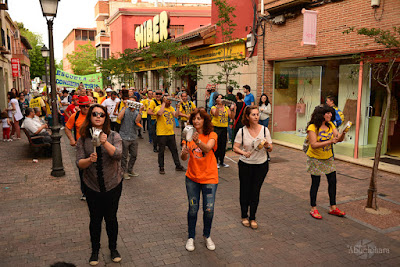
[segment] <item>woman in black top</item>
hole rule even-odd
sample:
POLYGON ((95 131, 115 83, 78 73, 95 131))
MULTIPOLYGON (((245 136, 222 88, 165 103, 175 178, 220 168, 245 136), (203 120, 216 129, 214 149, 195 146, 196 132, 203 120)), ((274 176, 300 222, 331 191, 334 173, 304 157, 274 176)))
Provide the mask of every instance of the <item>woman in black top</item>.
POLYGON ((106 225, 106 229, 109 241, 109 248, 111 252, 111 258, 113 262, 121 262, 121 257, 117 249, 118 224, 117 217, 117 212, 122 189, 122 171, 120 162, 122 157, 122 140, 119 134, 110 130, 110 120, 106 108, 98 104, 94 104, 90 108, 80 129, 81 136, 78 140, 76 145, 77 151, 76 155, 78 168, 83 169, 83 177, 84 191, 90 214, 90 223, 89 227, 92 246, 92 253, 88 263, 91 265, 97 265, 100 246, 100 240, 102 221, 104 217, 106 225), (100 146, 93 147, 91 131, 92 127, 101 130, 100 138, 100 146))
MULTIPOLYGON (((244 97, 242 93, 238 92, 236 95, 236 100, 237 100, 233 110, 235 117, 233 125, 234 132, 233 130, 233 136, 232 140, 235 140, 236 135, 239 130, 240 129, 244 126, 242 122, 242 119, 246 105, 244 102, 244 97)), ((233 143, 232 141, 232 145, 233 147, 233 143)))

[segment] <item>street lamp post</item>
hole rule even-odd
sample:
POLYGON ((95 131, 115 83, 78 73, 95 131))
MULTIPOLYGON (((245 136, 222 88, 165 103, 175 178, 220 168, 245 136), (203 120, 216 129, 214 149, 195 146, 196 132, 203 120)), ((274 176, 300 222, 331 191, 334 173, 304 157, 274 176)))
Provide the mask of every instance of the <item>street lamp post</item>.
POLYGON ((41 5, 43 15, 46 19, 48 27, 49 44, 50 58, 50 74, 51 96, 52 117, 53 121, 51 128, 52 132, 51 139, 52 137, 52 170, 51 175, 57 177, 64 176, 65 174, 62 158, 60 139, 61 139, 57 108, 57 96, 55 76, 54 54, 53 33, 53 21, 56 16, 58 4, 59 0, 39 0, 41 5))
MULTIPOLYGON (((44 45, 43 46, 41 49, 41 52, 42 56, 45 60, 45 65, 44 63, 45 71, 45 80, 47 91, 49 90, 48 75, 47 59, 49 56, 50 52, 48 48, 44 45)), ((50 106, 51 104, 51 100, 48 94, 48 102, 50 106)), ((48 93, 49 93, 50 92, 46 92, 48 93)))

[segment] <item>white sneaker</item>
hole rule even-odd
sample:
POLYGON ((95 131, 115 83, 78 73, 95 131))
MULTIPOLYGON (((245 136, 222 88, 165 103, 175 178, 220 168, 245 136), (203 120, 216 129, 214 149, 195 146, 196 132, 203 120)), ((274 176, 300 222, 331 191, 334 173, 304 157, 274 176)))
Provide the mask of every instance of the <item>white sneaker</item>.
POLYGON ((219 170, 221 165, 219 163, 218 162, 217 166, 219 170))
POLYGON ((194 240, 193 238, 189 238, 187 241, 187 242, 185 247, 187 251, 191 251, 190 252, 195 250, 194 240))
POLYGON ((132 171, 133 172, 127 173, 130 175, 128 176, 134 177, 138 177, 139 175, 139 174, 132 171))
POLYGON ((224 163, 220 165, 223 167, 228 168, 229 166, 230 165, 224 163))
POLYGON ((123 178, 126 180, 132 179, 131 178, 130 176, 129 173, 124 173, 123 178))
POLYGON ((13 141, 13 139, 9 139, 6 141, 11 142, 13 141))
POLYGON ((215 244, 212 240, 211 237, 207 237, 209 238, 204 238, 205 240, 206 245, 207 249, 209 249, 211 251, 215 250, 215 244))

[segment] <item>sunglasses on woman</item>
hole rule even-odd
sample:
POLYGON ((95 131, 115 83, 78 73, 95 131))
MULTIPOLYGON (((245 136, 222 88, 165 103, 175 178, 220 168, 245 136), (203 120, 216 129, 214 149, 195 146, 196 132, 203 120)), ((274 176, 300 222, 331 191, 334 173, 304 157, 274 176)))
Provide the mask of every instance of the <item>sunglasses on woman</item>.
POLYGON ((104 118, 106 116, 105 113, 101 112, 93 112, 92 115, 93 117, 97 117, 104 118))

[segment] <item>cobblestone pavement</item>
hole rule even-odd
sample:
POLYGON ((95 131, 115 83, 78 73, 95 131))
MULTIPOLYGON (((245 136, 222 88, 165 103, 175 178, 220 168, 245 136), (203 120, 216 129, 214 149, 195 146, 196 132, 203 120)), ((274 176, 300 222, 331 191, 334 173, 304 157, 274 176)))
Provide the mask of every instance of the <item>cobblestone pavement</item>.
MULTIPOLYGON (((220 170, 220 184, 217 191, 214 221, 211 235, 216 245, 216 251, 208 251, 201 236, 202 230, 202 214, 200 210, 197 228, 196 250, 188 253, 184 247, 187 236, 187 201, 183 174, 175 171, 170 152, 166 150, 166 175, 158 175, 157 156, 152 150, 152 146, 144 139, 139 142, 139 156, 134 170, 141 176, 123 182, 123 191, 118 214, 119 226, 118 248, 123 258, 120 264, 112 264, 107 246, 107 237, 103 226, 100 266, 158 266, 165 265, 188 266, 194 265, 225 266, 308 266, 312 265, 339 266, 381 265, 400 266, 400 242, 391 236, 373 230, 349 219, 328 216, 325 209, 319 209, 324 217, 321 221, 311 218, 309 214, 308 194, 310 179, 305 170, 305 158, 302 152, 275 145, 269 173, 262 189, 260 205, 257 215, 259 230, 253 230, 241 226, 238 196, 239 188, 236 163, 225 161, 232 166, 220 170), (357 243, 369 240, 375 244, 375 249, 357 254, 357 243)), ((0 266, 48 266, 57 261, 71 262, 79 266, 88 266, 87 262, 90 255, 90 244, 88 227, 89 219, 86 202, 80 201, 79 180, 74 161, 74 150, 66 144, 65 136, 62 140, 63 160, 67 176, 59 178, 50 177, 51 159, 39 158, 39 163, 33 163, 26 139, 9 143, 0 142, 0 203, 0 220, 2 224, 0 231, 0 266)), ((365 196, 368 185, 369 169, 338 161, 338 202, 365 196)), ((379 190, 391 199, 399 202, 400 177, 380 172, 379 190)), ((317 202, 322 206, 327 206, 328 202, 326 182, 322 180, 317 202)), ((237 160, 235 155, 228 153, 227 157, 237 160)))

